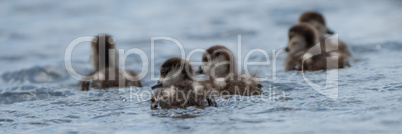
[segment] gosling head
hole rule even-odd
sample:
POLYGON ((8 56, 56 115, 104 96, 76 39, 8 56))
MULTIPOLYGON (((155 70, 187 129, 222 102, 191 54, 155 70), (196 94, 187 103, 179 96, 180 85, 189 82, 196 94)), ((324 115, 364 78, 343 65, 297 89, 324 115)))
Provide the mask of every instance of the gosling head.
POLYGON ((174 84, 179 83, 185 81, 192 81, 193 79, 194 73, 192 65, 187 61, 183 59, 178 57, 174 57, 167 60, 163 63, 160 69, 160 78, 155 85, 152 86, 152 89, 164 87, 168 87, 174 84))
POLYGON ((233 54, 229 49, 224 46, 218 45, 211 47, 205 51, 202 57, 202 64, 199 68, 197 72, 197 74, 205 74, 209 76, 218 77, 226 76, 230 73, 235 73, 236 68, 234 67, 236 66, 235 59, 233 54))
POLYGON ((109 35, 105 34, 101 34, 97 36, 92 40, 92 46, 91 44, 92 49, 91 54, 91 63, 95 69, 95 70, 99 70, 105 68, 112 67, 116 67, 118 63, 118 54, 116 51, 115 42, 113 37, 109 35))
POLYGON ((325 34, 334 34, 334 32, 328 28, 327 28, 325 20, 322 14, 319 13, 314 11, 309 11, 304 13, 300 16, 300 17, 298 21, 300 23, 307 23, 313 26, 314 26, 319 33, 321 37, 322 36, 325 34))
POLYGON ((291 27, 288 33, 289 38, 287 47, 286 47, 285 51, 292 53, 295 53, 313 47, 318 41, 318 34, 316 30, 310 25, 305 23, 301 23, 291 27))

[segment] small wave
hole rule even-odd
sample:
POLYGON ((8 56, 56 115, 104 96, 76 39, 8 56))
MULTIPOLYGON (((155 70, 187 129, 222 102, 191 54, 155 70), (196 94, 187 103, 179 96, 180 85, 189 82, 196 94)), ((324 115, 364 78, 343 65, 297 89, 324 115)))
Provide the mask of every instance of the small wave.
POLYGON ((48 121, 58 124, 67 123, 71 123, 72 121, 73 120, 65 119, 53 119, 48 121))
POLYGON ((49 124, 41 122, 30 122, 25 124, 31 125, 38 126, 48 126, 49 124))
POLYGON ((401 51, 402 49, 402 43, 398 42, 386 42, 382 44, 380 44, 381 48, 389 49, 390 50, 401 51))
POLYGON ((277 107, 269 109, 259 112, 253 114, 263 114, 277 112, 293 111, 296 111, 301 110, 301 109, 289 107, 277 107))
POLYGON ((376 111, 384 108, 385 107, 376 106, 374 107, 370 107, 366 108, 366 111, 376 111))
POLYGON ((2 74, 1 79, 6 82, 13 83, 23 83, 27 82, 34 83, 47 83, 61 81, 65 80, 69 78, 64 68, 58 67, 49 66, 47 67, 37 67, 39 66, 31 68, 13 72, 9 72, 2 74))
MULTIPOLYGON (((233 121, 237 121, 245 123, 260 123, 268 121, 265 119, 242 119, 234 118, 229 120, 233 121)), ((279 120, 277 121, 273 121, 276 122, 282 122, 279 120)))
POLYGON ((10 119, 0 119, 0 122, 14 122, 14 120, 10 119))
POLYGON ((168 118, 183 118, 181 119, 190 118, 194 118, 202 116, 204 114, 204 110, 202 109, 195 108, 191 107, 186 108, 188 109, 173 109, 167 110, 163 109, 155 110, 151 111, 151 115, 154 116, 168 118))
POLYGON ((126 112, 112 112, 112 113, 101 115, 93 117, 92 119, 102 118, 112 116, 118 116, 125 113, 126 112))
POLYGON ((363 101, 360 100, 355 98, 349 98, 345 101, 342 101, 346 104, 363 104, 363 101))
POLYGON ((69 115, 64 117, 66 118, 75 119, 79 119, 80 117, 81 116, 69 115))
POLYGON ((402 84, 398 83, 391 83, 386 85, 382 88, 385 90, 389 91, 393 91, 402 90, 402 84))
POLYGON ((281 91, 290 91, 296 89, 296 87, 301 87, 296 83, 271 83, 271 84, 275 90, 276 89, 277 89, 281 91))
POLYGON ((55 88, 42 88, 34 87, 31 89, 22 89, 22 92, 21 89, 20 89, 16 91, 7 91, 7 90, 1 93, 0 94, 0 104, 12 104, 18 102, 30 101, 47 99, 53 97, 63 97, 68 96, 73 94, 73 93, 67 90, 63 91, 55 91, 55 88))

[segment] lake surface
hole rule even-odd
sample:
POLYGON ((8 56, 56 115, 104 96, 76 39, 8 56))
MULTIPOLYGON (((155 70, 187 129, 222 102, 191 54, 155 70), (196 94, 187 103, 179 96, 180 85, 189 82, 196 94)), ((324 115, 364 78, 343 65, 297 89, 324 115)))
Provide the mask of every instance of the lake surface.
MULTIPOLYGON (((15 0, 0 2, 0 88, 0 133, 184 133, 372 133, 402 133, 402 2, 395 0, 317 1, 313 0, 295 1, 274 0, 270 1, 259 0, 251 1, 202 1, 192 2, 183 0, 165 1, 78 1, 58 1, 48 0, 40 1, 15 0), (248 52, 254 49, 263 50, 269 54, 270 65, 248 66, 249 70, 268 80, 262 82, 265 92, 264 96, 248 97, 231 96, 226 99, 218 99, 218 108, 194 109, 150 110, 149 102, 142 98, 147 98, 147 93, 151 91, 150 87, 159 76, 158 68, 168 57, 181 56, 179 47, 171 41, 155 41, 155 49, 151 49, 151 40, 162 37, 177 40, 183 47, 185 56, 196 65, 201 61, 201 52, 190 56, 192 50, 205 49, 216 44, 226 45, 244 62, 248 52), (284 72, 282 64, 287 54, 283 53, 274 58, 287 42, 287 30, 294 24, 301 13, 310 10, 317 10, 325 15, 328 27, 338 33, 340 39, 348 44, 352 52, 351 68, 327 71, 331 73, 338 73, 336 97, 330 97, 311 87, 305 80, 301 72, 284 72), (67 46, 75 39, 85 36, 94 36, 100 33, 108 33, 115 36, 117 47, 126 51, 133 48, 139 49, 146 54, 148 66, 138 55, 130 55, 126 60, 126 68, 140 72, 142 65, 146 65, 148 72, 142 82, 145 87, 102 90, 80 91, 76 84, 80 81, 75 79, 65 70, 65 55, 67 46), (241 47, 237 42, 241 39, 241 47)), ((74 70, 80 74, 88 74, 92 69, 89 61, 90 49, 90 42, 82 42, 73 51, 71 60, 74 70)), ((304 73, 305 77, 322 87, 326 87, 327 73, 322 71, 304 73)), ((263 54, 257 52, 248 56, 248 61, 261 62, 266 61, 263 54)))

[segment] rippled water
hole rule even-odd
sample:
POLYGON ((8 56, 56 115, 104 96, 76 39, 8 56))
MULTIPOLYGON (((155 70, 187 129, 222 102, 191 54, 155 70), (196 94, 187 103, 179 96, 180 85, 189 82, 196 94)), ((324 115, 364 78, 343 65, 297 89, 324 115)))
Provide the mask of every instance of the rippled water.
MULTIPOLYGON (((179 0, 165 2, 129 1, 41 1, 16 0, 0 2, 2 20, 0 22, 0 129, 3 133, 74 133, 78 132, 103 133, 117 132, 122 133, 153 133, 157 132, 178 133, 241 133, 245 132, 264 133, 270 132, 275 133, 398 133, 402 133, 402 13, 402 2, 397 0, 381 1, 316 1, 312 0, 299 2, 278 0, 270 1, 202 1, 194 2, 179 0), (93 36, 100 33, 109 33, 115 36, 118 48, 138 48, 144 51, 151 61, 151 37, 160 36, 168 36, 178 40, 184 47, 186 54, 197 48, 205 49, 215 44, 221 44, 227 46, 243 59, 249 50, 256 48, 262 49, 268 52, 272 62, 273 50, 277 51, 286 45, 288 28, 293 25, 300 14, 307 10, 317 10, 325 15, 329 27, 337 32, 342 40, 350 45, 353 55, 351 61, 352 67, 339 70, 339 98, 332 99, 316 91, 305 82, 300 72, 283 72, 282 63, 287 54, 280 54, 275 65, 261 66, 250 66, 250 70, 256 72, 262 77, 267 77, 271 79, 262 83, 266 92, 264 97, 241 98, 237 96, 218 101, 218 108, 195 109, 151 110, 148 102, 137 100, 138 96, 146 96, 145 92, 151 90, 151 74, 158 76, 158 72, 148 73, 142 82, 145 87, 138 89, 119 89, 82 91, 75 85, 79 82, 69 75, 64 66, 64 53, 68 44, 79 36, 93 36), (241 34, 241 54, 237 53, 238 34, 241 34)), ((72 60, 74 69, 83 75, 91 71, 89 60, 89 41, 78 46, 74 50, 72 60)), ((170 57, 179 56, 179 48, 169 41, 155 41, 155 69, 157 70, 162 62, 170 57)), ((313 82, 325 87, 325 72, 319 71, 304 74, 313 82)), ((141 59, 134 55, 127 59, 127 69, 141 71, 141 59)), ((252 54, 249 61, 265 61, 261 54, 252 54)), ((200 52, 190 57, 193 62, 200 62, 200 52)))

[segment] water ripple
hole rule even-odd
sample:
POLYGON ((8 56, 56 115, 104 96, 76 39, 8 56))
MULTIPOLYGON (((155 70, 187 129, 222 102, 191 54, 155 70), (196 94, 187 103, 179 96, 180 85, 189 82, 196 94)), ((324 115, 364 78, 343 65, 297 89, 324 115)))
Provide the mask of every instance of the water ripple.
POLYGON ((1 79, 6 82, 15 83, 23 83, 27 82, 36 83, 45 83, 56 82, 60 81, 67 80, 70 76, 66 74, 66 72, 63 68, 57 67, 47 66, 49 67, 37 67, 39 66, 31 68, 13 72, 9 72, 2 74, 1 79))

